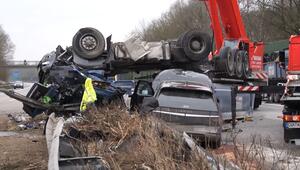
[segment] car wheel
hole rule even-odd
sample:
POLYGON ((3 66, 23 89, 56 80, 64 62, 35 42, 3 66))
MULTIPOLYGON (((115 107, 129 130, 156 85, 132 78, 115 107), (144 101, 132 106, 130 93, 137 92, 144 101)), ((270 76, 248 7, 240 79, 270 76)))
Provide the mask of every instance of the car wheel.
POLYGON ((96 58, 101 55, 104 51, 105 47, 105 40, 101 32, 100 33, 97 29, 91 28, 82 28, 77 32, 73 38, 72 46, 75 53, 76 54, 83 59, 92 60, 96 58))

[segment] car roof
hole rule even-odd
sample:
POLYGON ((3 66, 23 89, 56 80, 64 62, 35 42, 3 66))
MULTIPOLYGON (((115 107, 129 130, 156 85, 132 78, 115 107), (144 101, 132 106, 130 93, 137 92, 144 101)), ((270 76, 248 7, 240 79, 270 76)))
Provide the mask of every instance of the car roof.
POLYGON ((162 82, 172 82, 170 81, 179 82, 188 82, 197 83, 198 85, 205 86, 211 88, 212 88, 213 85, 212 82, 208 76, 204 74, 195 72, 193 71, 187 71, 180 69, 169 69, 161 72, 156 76, 152 83, 152 86, 154 90, 156 90, 162 82))

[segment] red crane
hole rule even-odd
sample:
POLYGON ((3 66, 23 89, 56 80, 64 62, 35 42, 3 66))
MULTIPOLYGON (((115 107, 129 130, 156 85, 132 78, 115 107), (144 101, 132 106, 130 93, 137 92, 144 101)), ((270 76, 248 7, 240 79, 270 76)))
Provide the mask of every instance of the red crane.
POLYGON ((211 26, 214 34, 215 46, 215 50, 213 54, 217 58, 216 65, 216 70, 226 71, 229 76, 235 76, 239 78, 250 78, 254 76, 258 76, 255 78, 265 79, 266 77, 263 71, 263 64, 264 46, 262 42, 251 42, 247 35, 241 15, 239 8, 238 1, 236 0, 204 0, 208 10, 211 21, 211 26))

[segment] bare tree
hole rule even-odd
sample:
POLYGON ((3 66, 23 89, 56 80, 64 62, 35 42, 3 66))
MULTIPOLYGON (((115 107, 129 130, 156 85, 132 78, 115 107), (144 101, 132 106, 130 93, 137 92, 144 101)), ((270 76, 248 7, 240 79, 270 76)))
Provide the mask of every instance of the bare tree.
POLYGON ((287 37, 292 34, 297 34, 299 33, 300 25, 300 19, 299 21, 300 15, 300 1, 298 0, 258 0, 257 2, 260 6, 264 5, 266 8, 266 14, 264 18, 263 18, 267 24, 271 25, 272 27, 278 31, 278 33, 283 35, 287 37))
MULTIPOLYGON (((0 65, 5 65, 9 59, 12 59, 14 53, 15 47, 11 40, 10 39, 8 33, 7 35, 1 26, 0 27, 0 65)), ((3 69, 0 68, 0 80, 6 80, 7 78, 7 70, 3 69)))
MULTIPOLYGON (((300 0, 259 0, 255 1, 251 0, 238 0, 246 30, 249 37, 252 41, 260 41, 269 42, 278 40, 287 39, 293 34, 299 34, 300 24, 300 0)), ((179 0, 171 6, 168 12, 164 13, 159 19, 153 21, 148 24, 143 23, 135 32, 143 39, 149 41, 165 40, 175 38, 182 33, 190 29, 197 28, 210 33, 210 23, 209 18, 205 4, 198 1, 191 0, 184 1, 179 0)))
POLYGON ((143 39, 149 41, 153 41, 171 39, 176 38, 182 33, 188 30, 196 28, 200 29, 204 31, 208 31, 209 29, 210 23, 209 19, 204 3, 200 3, 197 1, 181 1, 179 0, 171 6, 168 12, 162 14, 161 18, 154 20, 148 24, 142 23, 140 26, 140 28, 133 32, 137 34, 143 39))

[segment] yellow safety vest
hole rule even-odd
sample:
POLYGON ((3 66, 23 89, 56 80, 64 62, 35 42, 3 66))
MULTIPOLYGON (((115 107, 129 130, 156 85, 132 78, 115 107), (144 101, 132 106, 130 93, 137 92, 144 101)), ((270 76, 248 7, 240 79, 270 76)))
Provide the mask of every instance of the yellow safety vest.
POLYGON ((91 78, 87 78, 85 81, 85 83, 84 88, 85 88, 81 103, 80 107, 80 111, 85 111, 87 107, 87 104, 92 103, 94 103, 97 99, 96 93, 94 88, 92 84, 92 80, 91 78))

